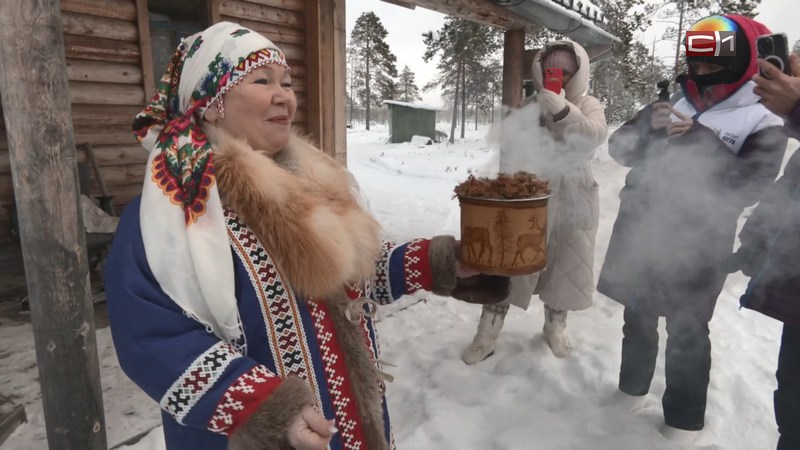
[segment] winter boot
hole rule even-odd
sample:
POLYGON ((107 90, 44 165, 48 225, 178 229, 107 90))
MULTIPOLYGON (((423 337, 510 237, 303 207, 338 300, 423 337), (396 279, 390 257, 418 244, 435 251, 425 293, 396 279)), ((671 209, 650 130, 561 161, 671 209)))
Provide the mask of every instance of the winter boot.
POLYGON ((603 402, 603 406, 617 407, 622 409, 631 414, 636 414, 642 410, 651 406, 655 403, 646 395, 635 396, 626 393, 620 390, 616 390, 607 401, 603 402))
POLYGON ((558 358, 567 358, 571 353, 572 348, 564 332, 566 324, 567 311, 555 310, 545 305, 545 320, 543 330, 547 342, 553 354, 558 358))
POLYGON ((677 428, 664 424, 660 427, 660 433, 667 439, 678 444, 685 445, 691 445, 696 442, 700 432, 699 430, 688 430, 677 428))
POLYGON ((477 332, 471 344, 462 354, 462 361, 470 365, 475 364, 487 358, 493 354, 496 342, 503 325, 505 317, 509 308, 508 304, 496 304, 492 305, 484 305, 480 319, 477 332))

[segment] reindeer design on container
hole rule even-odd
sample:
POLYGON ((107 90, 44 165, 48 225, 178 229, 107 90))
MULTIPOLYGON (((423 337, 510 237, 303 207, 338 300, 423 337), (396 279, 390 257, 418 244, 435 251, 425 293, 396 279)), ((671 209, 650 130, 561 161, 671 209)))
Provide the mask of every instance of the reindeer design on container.
POLYGON ((493 250, 491 243, 489 231, 487 228, 479 227, 465 226, 461 238, 462 247, 467 248, 467 256, 468 260, 480 263, 484 258, 485 253, 488 257, 490 262, 493 250), (480 251, 476 253, 475 245, 479 246, 480 251), (488 255, 486 252, 488 249, 488 255))
POLYGON ((517 250, 512 265, 516 265, 518 259, 524 264, 528 264, 525 259, 525 254, 528 249, 532 249, 534 253, 532 261, 536 261, 544 252, 544 248, 543 244, 545 237, 545 233, 544 226, 539 224, 539 215, 533 215, 528 221, 531 225, 532 232, 519 235, 517 241, 517 250))

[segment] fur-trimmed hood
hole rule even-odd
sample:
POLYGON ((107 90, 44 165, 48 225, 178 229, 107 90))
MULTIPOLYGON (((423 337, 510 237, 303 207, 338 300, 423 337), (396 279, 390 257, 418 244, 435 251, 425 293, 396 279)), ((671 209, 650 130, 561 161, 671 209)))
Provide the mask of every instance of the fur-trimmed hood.
POLYGON ((576 58, 578 65, 578 69, 571 80, 564 88, 566 99, 575 104, 580 97, 584 95, 588 88, 590 72, 590 59, 584 48, 579 44, 570 40, 559 40, 550 42, 545 45, 535 54, 532 66, 532 75, 535 89, 540 92, 543 88, 543 78, 541 62, 542 56, 551 50, 558 47, 566 48, 573 52, 576 58))
POLYGON ((372 277, 380 248, 380 225, 358 203, 354 180, 344 167, 300 137, 292 136, 285 150, 273 157, 254 149, 244 141, 231 137, 213 125, 205 124, 204 129, 215 150, 215 163, 220 194, 224 206, 233 210, 253 231, 267 248, 285 277, 297 292, 308 298, 323 299, 341 292, 344 286, 364 281, 372 277))

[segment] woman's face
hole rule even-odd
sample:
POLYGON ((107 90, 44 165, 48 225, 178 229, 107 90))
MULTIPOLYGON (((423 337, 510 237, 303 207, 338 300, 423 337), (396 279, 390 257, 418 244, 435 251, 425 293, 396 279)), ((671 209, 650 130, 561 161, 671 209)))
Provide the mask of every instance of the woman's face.
POLYGON ((715 64, 699 61, 691 61, 687 63, 695 73, 700 76, 709 74, 717 72, 723 70, 724 68, 723 66, 715 64))
POLYGON ((207 109, 205 115, 206 119, 217 124, 227 133, 237 138, 244 139, 256 150, 273 155, 283 150, 289 141, 291 124, 297 107, 297 102, 288 69, 279 65, 271 64, 254 70, 243 78, 239 83, 223 96, 224 118, 219 117, 213 105, 207 109))

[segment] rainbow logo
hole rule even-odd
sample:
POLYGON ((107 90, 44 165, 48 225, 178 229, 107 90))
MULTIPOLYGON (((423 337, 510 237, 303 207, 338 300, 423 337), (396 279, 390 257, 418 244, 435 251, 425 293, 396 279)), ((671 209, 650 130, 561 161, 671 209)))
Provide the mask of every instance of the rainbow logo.
POLYGON ((702 19, 691 26, 688 31, 692 31, 711 32, 715 31, 736 32, 738 29, 738 25, 731 19, 721 16, 712 16, 702 19))
POLYGON ((736 33, 738 26, 734 21, 726 17, 720 16, 710 16, 699 21, 693 25, 686 31, 685 42, 687 56, 703 57, 716 56, 735 56, 736 52, 736 33))

